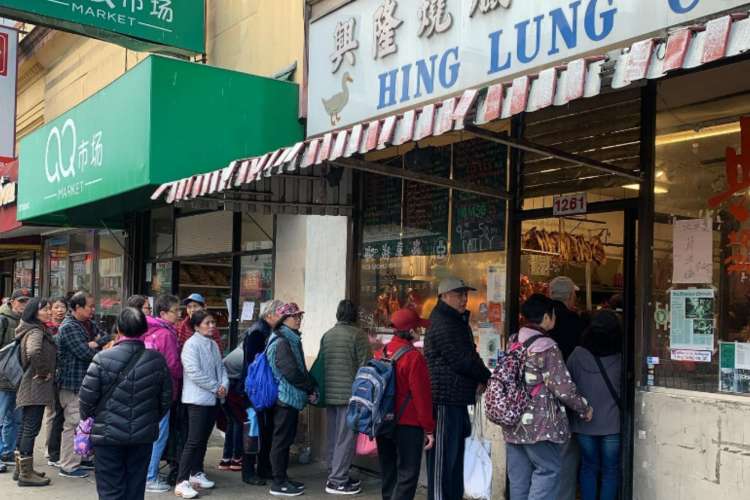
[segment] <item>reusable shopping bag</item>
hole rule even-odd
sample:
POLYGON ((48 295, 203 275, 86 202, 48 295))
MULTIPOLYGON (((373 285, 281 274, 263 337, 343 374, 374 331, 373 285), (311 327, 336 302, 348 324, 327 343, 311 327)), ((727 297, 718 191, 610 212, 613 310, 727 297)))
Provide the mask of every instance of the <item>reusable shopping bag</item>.
POLYGON ((484 437, 483 428, 484 410, 481 400, 475 405, 471 436, 465 440, 464 467, 464 497, 469 499, 486 500, 491 500, 492 465, 491 456, 491 443, 484 437))

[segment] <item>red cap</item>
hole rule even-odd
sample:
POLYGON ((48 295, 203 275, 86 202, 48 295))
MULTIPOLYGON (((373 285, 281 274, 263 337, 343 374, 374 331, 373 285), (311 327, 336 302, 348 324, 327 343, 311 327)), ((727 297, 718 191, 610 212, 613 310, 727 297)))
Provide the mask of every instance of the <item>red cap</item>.
POLYGON ((413 309, 403 308, 393 313, 390 320, 394 328, 398 331, 409 331, 415 328, 420 327, 428 328, 431 324, 430 320, 422 319, 413 309))

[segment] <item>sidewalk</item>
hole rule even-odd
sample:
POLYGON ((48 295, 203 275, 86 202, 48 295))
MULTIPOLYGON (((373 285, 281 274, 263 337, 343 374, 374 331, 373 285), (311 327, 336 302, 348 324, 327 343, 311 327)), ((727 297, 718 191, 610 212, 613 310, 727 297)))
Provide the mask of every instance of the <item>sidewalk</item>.
MULTIPOLYGON (((96 489, 93 475, 86 479, 71 479, 58 476, 56 469, 47 466, 42 450, 37 450, 35 464, 37 470, 44 471, 52 480, 52 485, 39 488, 26 487, 19 489, 12 480, 12 468, 6 473, 0 475, 0 492, 3 500, 21 500, 34 499, 57 500, 87 500, 96 498, 96 489)), ((275 498, 268 493, 269 486, 264 487, 250 486, 242 483, 240 473, 220 471, 216 468, 222 451, 216 439, 212 439, 206 458, 206 474, 218 484, 215 489, 204 492, 199 498, 209 498, 213 500, 264 499, 275 498)), ((305 466, 293 465, 290 469, 290 477, 306 483, 307 491, 300 499, 325 499, 329 500, 340 497, 325 494, 324 489, 326 473, 324 465, 317 463, 305 466)), ((381 498, 379 478, 373 475, 361 473, 359 477, 362 481, 363 493, 352 498, 360 500, 373 500, 381 498)), ((175 498, 173 491, 162 494, 147 494, 145 499, 152 500, 175 498)), ((416 499, 422 500, 426 498, 426 490, 420 489, 417 493, 416 499)), ((38 438, 37 445, 44 440, 38 438)))

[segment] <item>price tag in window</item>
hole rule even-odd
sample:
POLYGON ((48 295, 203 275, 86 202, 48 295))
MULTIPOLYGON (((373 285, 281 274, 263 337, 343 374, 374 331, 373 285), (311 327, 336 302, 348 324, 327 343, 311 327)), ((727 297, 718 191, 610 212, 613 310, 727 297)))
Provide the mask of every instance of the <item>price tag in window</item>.
POLYGON ((557 195, 553 197, 553 215, 556 216, 572 215, 577 214, 585 214, 587 211, 587 193, 573 193, 575 194, 557 195))

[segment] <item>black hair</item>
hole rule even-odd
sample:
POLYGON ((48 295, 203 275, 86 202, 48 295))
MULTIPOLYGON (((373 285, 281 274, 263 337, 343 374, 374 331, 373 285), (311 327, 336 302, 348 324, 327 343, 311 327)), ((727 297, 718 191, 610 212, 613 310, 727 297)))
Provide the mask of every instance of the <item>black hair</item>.
POLYGON ((147 297, 140 295, 132 295, 127 299, 126 304, 127 307, 131 307, 139 309, 142 309, 143 307, 148 301, 147 297))
POLYGON ((86 306, 87 299, 92 298, 92 295, 87 292, 83 291, 78 291, 72 295, 68 302, 70 309, 74 311, 79 308, 82 308, 86 306))
POLYGON ((212 316, 206 309, 201 309, 193 313, 193 314, 190 318, 190 325, 195 331, 200 325, 207 317, 212 316))
POLYGON ((48 301, 51 307, 52 306, 59 302, 65 305, 66 309, 69 307, 68 302, 65 297, 61 296, 57 296, 55 297, 51 297, 48 301))
POLYGON ((346 299, 339 302, 336 315, 337 321, 342 322, 351 323, 355 323, 358 318, 358 308, 356 304, 350 300, 346 299))
POLYGON ((584 332, 582 338, 582 346, 596 356, 602 357, 617 354, 622 352, 622 347, 624 332, 620 316, 615 311, 604 309, 595 313, 591 319, 591 323, 584 332))
POLYGON ((24 310, 21 316, 22 321, 26 323, 41 323, 38 317, 38 311, 48 305, 48 301, 46 298, 34 297, 28 301, 24 310))
POLYGON ((175 304, 179 304, 179 298, 173 295, 169 294, 165 294, 158 296, 154 304, 153 316, 158 318, 162 312, 168 312, 175 304))
POLYGON ((545 315, 552 316, 554 311, 554 304, 552 300, 546 296, 541 294, 535 293, 528 298, 521 307, 521 315, 529 322, 535 324, 541 324, 545 315))
POLYGON ((143 313, 140 309, 132 307, 126 307, 120 312, 116 323, 118 332, 123 336, 132 338, 142 336, 148 330, 148 326, 145 315, 143 313))

